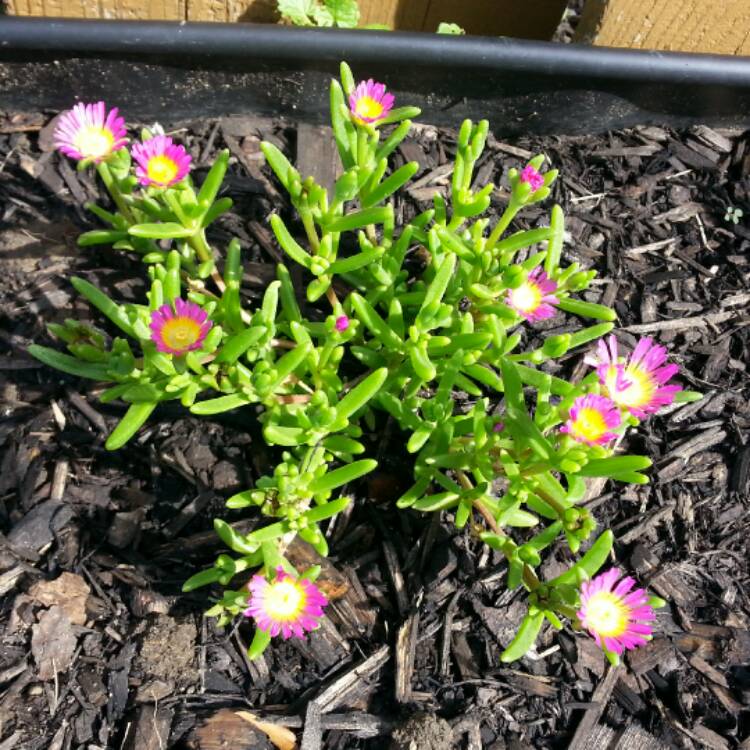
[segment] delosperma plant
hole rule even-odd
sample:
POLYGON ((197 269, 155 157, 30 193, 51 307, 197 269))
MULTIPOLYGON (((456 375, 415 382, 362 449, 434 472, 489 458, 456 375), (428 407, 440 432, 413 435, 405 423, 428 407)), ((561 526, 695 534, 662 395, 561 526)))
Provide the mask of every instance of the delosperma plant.
POLYGON ((141 255, 151 283, 143 304, 120 304, 83 279, 73 278, 73 286, 118 330, 115 338, 73 319, 49 329, 67 345, 68 354, 34 344, 30 352, 43 362, 70 374, 110 383, 100 400, 125 402, 129 408, 105 444, 115 450, 131 439, 161 401, 178 400, 195 415, 213 415, 252 404, 259 406, 264 439, 279 450, 275 471, 226 501, 230 509, 255 508, 257 527, 245 535, 218 518, 214 527, 229 551, 184 584, 185 591, 215 583, 226 588, 208 612, 224 624, 244 613, 257 625, 249 655, 258 656, 275 635, 300 637, 318 625, 327 601, 315 585, 317 568, 298 573, 284 555, 296 535, 325 556, 329 547, 320 525, 345 509, 352 499, 341 489, 376 468, 362 435, 376 435, 389 416, 399 425, 414 463, 414 480, 395 506, 425 513, 445 512, 454 523, 507 558, 507 587, 528 591, 528 613, 501 658, 511 662, 531 649, 544 622, 589 631, 611 659, 649 639, 657 601, 615 568, 602 573, 615 541, 582 504, 590 478, 608 478, 620 483, 645 483, 648 458, 618 452, 624 432, 672 401, 696 398, 671 381, 677 373, 664 348, 645 338, 627 356, 612 334, 615 311, 580 299, 596 273, 562 263, 564 212, 553 205, 548 224, 513 232, 512 219, 527 206, 547 200, 557 174, 540 154, 520 169, 508 170, 509 193, 504 212, 496 219, 487 216, 495 186, 475 184, 475 166, 485 146, 489 123, 465 121, 458 130, 449 201, 436 192, 431 208, 398 226, 392 200, 419 170, 414 161, 392 170, 389 158, 409 132, 417 108, 397 107, 384 85, 370 80, 356 84, 348 67, 342 63, 341 82, 331 81, 331 123, 343 170, 332 193, 298 172, 272 143, 261 144, 265 158, 288 195, 300 222, 292 225, 274 213, 269 221, 281 249, 302 271, 304 289, 296 288, 287 265, 280 264, 258 307, 250 309, 241 294, 242 258, 237 239, 220 252, 208 243, 205 231, 232 203, 219 194, 230 156, 221 152, 200 187, 190 178, 190 155, 167 135, 147 131, 128 150, 123 120, 102 103, 77 106, 62 117, 56 133, 58 149, 84 167, 94 165, 113 200, 113 210, 88 206, 108 227, 81 235, 80 246, 103 244, 141 255), (551 365, 570 352, 581 354, 592 369, 577 383, 551 374, 551 365), (568 547, 569 568, 551 580, 540 579, 541 556, 554 544, 568 547), (574 332, 543 336, 534 327, 562 310, 581 322, 574 332))

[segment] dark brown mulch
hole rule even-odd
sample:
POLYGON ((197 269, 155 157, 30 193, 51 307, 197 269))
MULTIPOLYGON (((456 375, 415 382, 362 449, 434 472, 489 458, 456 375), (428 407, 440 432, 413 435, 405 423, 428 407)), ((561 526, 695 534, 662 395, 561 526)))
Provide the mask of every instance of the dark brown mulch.
MULTIPOLYGON (((0 748, 271 748, 265 732, 236 711, 290 727, 307 748, 383 748, 404 718, 424 714, 394 734, 393 747, 520 748, 733 748, 750 735, 750 607, 748 601, 748 482, 750 469, 748 352, 750 249, 750 134, 697 128, 681 134, 652 127, 600 136, 489 143, 477 178, 498 183, 495 209, 505 202, 504 171, 541 149, 563 173, 554 194, 567 213, 566 259, 598 269, 601 279, 585 297, 615 305, 624 341, 646 333, 668 345, 681 367, 684 386, 705 393, 702 402, 668 410, 629 435, 630 448, 653 457, 652 484, 640 487, 608 486, 591 504, 600 520, 618 531, 617 559, 671 603, 659 616, 659 635, 618 670, 608 669, 590 638, 545 631, 533 655, 507 668, 497 658, 523 613, 521 598, 505 593, 503 561, 442 518, 395 511, 393 503, 410 471, 401 436, 386 420, 369 440, 381 466, 358 490, 355 512, 330 528, 332 556, 323 578, 336 600, 325 627, 305 643, 276 643, 256 665, 243 656, 251 632, 246 624, 221 631, 202 617, 210 591, 181 595, 180 583, 222 551, 210 528, 213 515, 242 520, 223 508, 223 499, 273 467, 274 454, 259 437, 252 410, 200 421, 167 404, 126 448, 111 454, 102 445, 122 409, 98 404, 94 385, 42 368, 23 352, 30 341, 47 341, 44 322, 88 313, 66 280, 73 271, 101 283, 111 294, 133 300, 143 293, 144 269, 123 254, 75 249, 75 237, 91 223, 79 204, 98 195, 97 185, 51 152, 49 117, 0 115, 0 379, 3 415, 0 436, 0 748), (738 224, 724 218, 729 207, 745 210, 738 224)), ((199 180, 217 149, 228 146, 234 157, 226 189, 237 204, 211 236, 219 248, 235 233, 245 248, 249 297, 257 300, 279 256, 265 220, 272 210, 289 212, 258 152, 259 138, 271 138, 294 158, 298 133, 289 126, 244 117, 187 124, 178 134, 191 148, 199 180)), ((395 158, 420 160, 419 185, 396 208, 406 220, 445 182, 455 134, 423 127, 395 158)), ((545 221, 545 206, 527 211, 520 225, 545 221)), ((558 333, 572 323, 561 316, 540 327, 558 333)), ((583 371, 577 353, 563 363, 566 373, 583 371)), ((544 568, 550 575, 565 554, 558 548, 544 568)))

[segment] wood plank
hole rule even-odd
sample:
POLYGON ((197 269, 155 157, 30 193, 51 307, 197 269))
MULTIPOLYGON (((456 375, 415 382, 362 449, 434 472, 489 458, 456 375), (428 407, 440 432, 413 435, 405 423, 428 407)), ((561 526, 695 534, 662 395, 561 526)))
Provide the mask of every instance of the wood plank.
POLYGON ((721 13, 716 13, 716 0, 684 0, 680 2, 661 2, 657 0, 588 0, 576 33, 576 40, 605 46, 743 55, 750 55, 750 4, 745 0, 722 0, 721 13))
POLYGON ((332 197, 335 182, 341 171, 341 167, 331 128, 327 126, 317 126, 303 123, 298 126, 297 137, 297 149, 296 166, 303 179, 309 176, 313 176, 318 184, 326 188, 332 197))
POLYGON ((613 690, 623 670, 622 666, 610 667, 603 680, 599 682, 591 698, 591 707, 587 709, 582 717, 571 742, 568 750, 588 750, 591 746, 589 742, 591 735, 597 735, 596 729, 599 719, 603 713, 610 698, 613 690))
MULTIPOLYGON (((566 5, 566 0, 527 0, 522 5, 514 0, 465 0, 460 4, 450 0, 360 0, 360 24, 385 24, 391 28, 434 32, 441 21, 456 22, 470 33, 542 39, 550 38, 558 24, 566 5)), ((215 22, 274 22, 279 19, 275 0, 7 0, 7 10, 10 15, 119 19, 210 21, 215 22)))

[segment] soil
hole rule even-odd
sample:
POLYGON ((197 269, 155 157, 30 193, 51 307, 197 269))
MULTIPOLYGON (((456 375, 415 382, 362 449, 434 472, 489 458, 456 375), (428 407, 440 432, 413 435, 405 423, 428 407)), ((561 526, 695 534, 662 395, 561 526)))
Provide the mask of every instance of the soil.
MULTIPOLYGON (((628 435, 629 448, 654 459, 649 486, 607 486, 588 503, 602 523, 617 530, 617 561, 670 603, 659 615, 656 638, 611 670, 590 638, 544 630, 535 653, 508 667, 498 660, 523 612, 522 598, 505 592, 503 561, 443 517, 396 511, 393 503, 411 473, 399 431, 384 419, 367 439, 380 464, 376 473, 354 487, 355 510, 329 527, 332 554, 321 579, 334 600, 323 628, 305 642, 276 643, 258 663, 243 656, 253 631, 245 621, 223 630, 201 616, 215 592, 203 588, 183 596, 180 584, 222 551, 210 521, 216 515, 249 528, 257 518, 227 511, 222 501, 272 468, 276 453, 263 444, 252 409, 204 420, 166 404, 126 448, 111 454, 102 445, 123 408, 97 403, 97 386, 42 367, 24 352, 31 341, 49 343, 45 322, 91 315, 68 283, 75 272, 120 298, 134 301, 143 294, 145 273, 136 260, 109 250, 76 249, 76 235, 97 225, 80 205, 99 196, 97 184, 52 151, 50 115, 0 115, 0 393, 0 748, 240 748, 286 746, 294 735, 304 748, 372 748, 395 747, 444 748, 747 748, 750 734, 750 615, 748 562, 750 447, 748 356, 750 249, 750 133, 697 128, 679 133, 652 127, 596 136, 500 142, 491 137, 476 180, 497 183, 493 213, 507 201, 506 171, 540 150, 562 171, 553 196, 567 216, 566 260, 597 269, 601 277, 584 298, 615 305, 626 344, 647 333, 669 347, 685 386, 705 394, 701 402, 667 409, 628 435), (416 712, 423 734, 411 735, 416 712)), ((296 153, 311 133, 288 124, 243 118, 181 123, 176 132, 193 154, 199 181, 219 148, 230 147, 233 157, 226 188, 236 205, 210 236, 219 248, 235 233, 243 243, 248 299, 258 300, 280 257, 265 219, 274 209, 292 217, 258 151, 260 138, 271 139, 292 158, 325 172, 326 146, 296 153)), ((395 161, 419 160, 418 184, 398 200, 397 215, 407 221, 437 189, 444 191, 456 133, 422 126, 395 156, 395 161)), ((558 334, 575 326, 562 313, 537 329, 558 334)), ((545 222, 546 205, 527 210, 518 227, 545 222)), ((582 356, 575 352, 561 363, 563 373, 582 374, 582 356)), ((567 554, 554 547, 542 572, 552 576, 567 554)), ((315 555, 301 544, 294 553, 307 561, 315 555)))

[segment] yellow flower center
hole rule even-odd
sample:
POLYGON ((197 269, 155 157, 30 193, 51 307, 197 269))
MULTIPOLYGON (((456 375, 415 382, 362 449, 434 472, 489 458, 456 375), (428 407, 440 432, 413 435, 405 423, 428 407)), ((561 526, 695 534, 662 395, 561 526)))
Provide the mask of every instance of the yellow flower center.
POLYGON ((265 609, 270 617, 275 620, 293 620, 297 617, 304 606, 305 598, 303 589, 294 582, 286 579, 271 584, 264 596, 265 609))
POLYGON ((626 631, 628 624, 628 610, 623 604, 621 599, 611 592, 603 591, 593 594, 586 604, 585 615, 587 627, 604 637, 618 637, 626 631))
POLYGON ((648 404, 653 397, 654 383, 647 373, 637 367, 627 367, 624 372, 624 377, 630 384, 627 388, 619 390, 616 387, 616 377, 615 368, 611 367, 607 377, 606 386, 613 400, 620 406, 637 408, 648 404))
POLYGON ((81 129, 77 134, 74 141, 75 148, 86 158, 100 158, 109 154, 114 143, 114 138, 112 132, 107 128, 95 126, 88 126, 81 129))
POLYGON ((363 118, 376 119, 382 116, 383 112, 383 104, 369 96, 363 96, 357 100, 355 110, 356 115, 363 118))
POLYGON ((178 317, 167 320, 164 324, 161 331, 161 335, 164 342, 170 349, 177 351, 189 349, 201 337, 201 325, 191 318, 183 317, 178 317))
POLYGON ((542 300, 542 295, 539 286, 525 282, 511 292, 511 304, 518 310, 525 312, 532 312, 539 306, 542 300))
POLYGON ((172 182, 178 174, 179 168, 174 160, 164 155, 157 155, 149 159, 147 169, 147 176, 153 182, 160 185, 166 185, 172 182))
POLYGON ((603 416, 599 410, 591 407, 583 407, 578 412, 577 418, 574 423, 574 429, 578 434, 588 440, 595 441, 599 439, 607 431, 607 426, 603 416))

